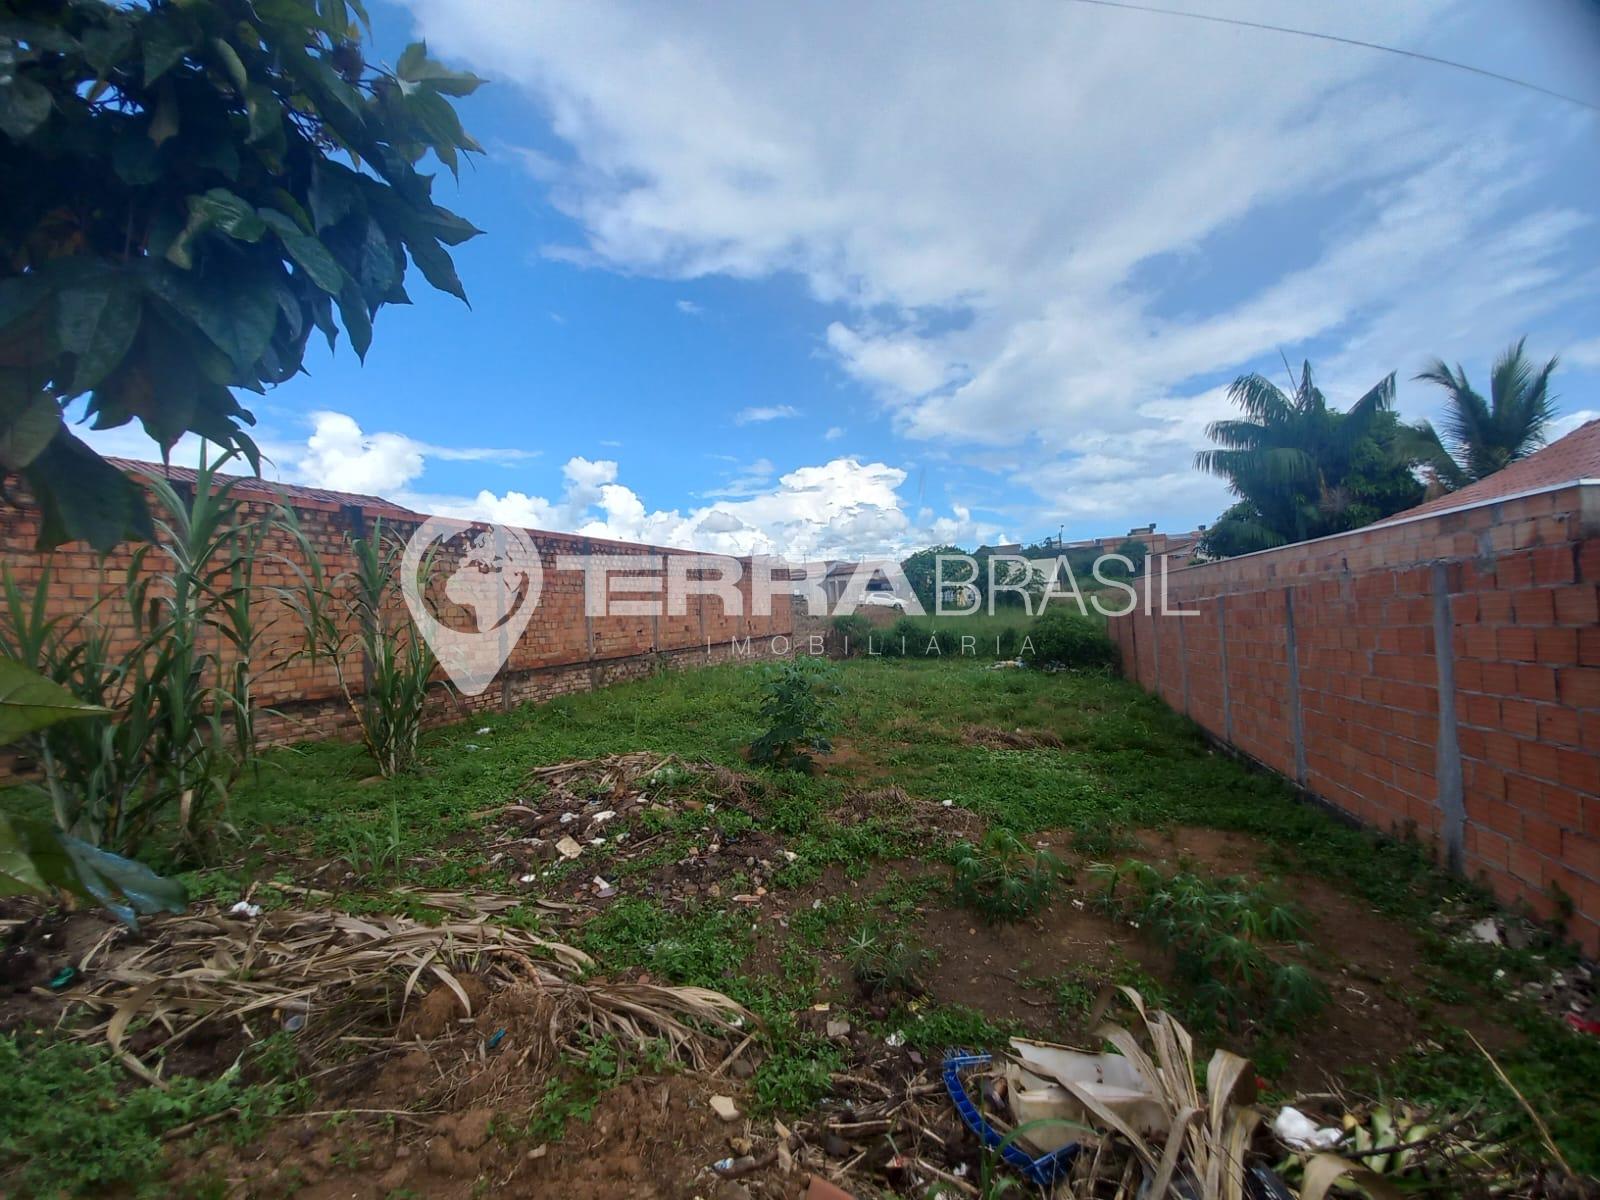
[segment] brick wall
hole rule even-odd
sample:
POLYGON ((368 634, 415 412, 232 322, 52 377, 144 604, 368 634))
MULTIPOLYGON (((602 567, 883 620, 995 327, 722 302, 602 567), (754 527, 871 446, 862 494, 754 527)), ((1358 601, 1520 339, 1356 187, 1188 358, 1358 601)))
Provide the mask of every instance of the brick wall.
MULTIPOLYGON (((752 615, 749 560, 743 560, 740 613, 729 613, 717 595, 689 595, 683 614, 651 616, 585 616, 583 572, 559 568, 561 555, 610 555, 627 574, 661 578, 666 566, 642 567, 650 557, 687 553, 666 548, 528 531, 540 555, 543 578, 539 603, 494 683, 481 696, 458 696, 440 684, 431 702, 433 722, 596 688, 660 670, 786 653, 792 630, 790 596, 774 594, 768 616, 752 615)), ((331 664, 297 655, 304 627, 273 589, 294 586, 297 572, 308 568, 298 544, 286 531, 274 530, 262 546, 255 572, 258 621, 264 629, 253 665, 263 741, 280 744, 357 732, 331 664)), ((71 545, 42 556, 33 550, 38 524, 36 509, 0 504, 0 554, 25 597, 33 595, 48 564, 51 577, 51 609, 59 613, 78 612, 104 597, 96 616, 123 648, 133 643, 132 619, 123 599, 125 577, 139 554, 147 574, 160 570, 160 548, 125 545, 105 556, 71 545)), ((283 493, 330 580, 355 566, 348 539, 351 531, 371 531, 380 523, 404 538, 422 522, 420 515, 368 498, 285 489, 283 493)), ((277 497, 255 482, 238 493, 250 512, 261 516, 277 505, 277 497)), ((621 578, 613 578, 613 598, 660 601, 663 592, 624 592, 621 578)), ((444 607, 439 619, 452 626, 466 613, 444 607)), ((220 643, 212 649, 226 656, 228 648, 220 643)), ((359 684, 360 669, 346 670, 359 684)), ((441 578, 452 564, 440 562, 441 578)))
POLYGON ((1600 486, 1577 483, 1216 563, 1168 570, 1166 615, 1162 615, 1159 568, 1142 580, 1138 611, 1110 621, 1126 674, 1235 748, 1369 826, 1423 838, 1449 866, 1485 881, 1499 897, 1549 919, 1570 911, 1569 931, 1591 955, 1600 948, 1600 486))

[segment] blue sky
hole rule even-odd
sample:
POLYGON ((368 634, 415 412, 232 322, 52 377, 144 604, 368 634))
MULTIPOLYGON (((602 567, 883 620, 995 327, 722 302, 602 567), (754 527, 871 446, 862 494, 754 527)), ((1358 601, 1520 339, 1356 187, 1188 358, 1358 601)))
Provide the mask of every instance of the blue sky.
MULTIPOLYGON (((391 61, 409 39, 492 80, 461 111, 486 152, 435 194, 487 232, 456 252, 472 309, 414 282, 415 307, 384 310, 365 365, 343 346, 255 405, 276 476, 389 497, 422 509, 717 550, 773 550, 797 557, 897 552, 928 542, 1114 534, 1151 520, 1170 530, 1212 520, 1228 501, 1222 486, 1189 466, 1236 373, 1310 358, 1330 398, 1344 404, 1395 370, 1406 417, 1432 415, 1438 396, 1410 379, 1433 354, 1460 361, 1480 380, 1497 350, 1524 333, 1535 355, 1562 354, 1563 429, 1600 409, 1600 113, 1462 72, 1325 42, 1072 3, 548 4, 525 0, 413 0, 371 7, 378 52, 391 61)), ((1483 66, 1600 103, 1600 12, 1575 0, 1321 4, 1173 0, 1174 6, 1369 39, 1483 66)), ((95 437, 104 450, 149 454, 128 430, 95 437)))

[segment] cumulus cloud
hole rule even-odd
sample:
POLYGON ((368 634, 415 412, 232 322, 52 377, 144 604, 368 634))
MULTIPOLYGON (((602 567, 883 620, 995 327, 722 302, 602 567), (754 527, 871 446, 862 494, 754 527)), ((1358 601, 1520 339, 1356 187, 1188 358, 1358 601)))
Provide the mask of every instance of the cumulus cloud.
POLYGON ((825 440, 833 441, 842 438, 845 434, 845 428, 838 426, 831 426, 826 431, 824 435, 825 440))
MULTIPOLYGON (((887 406, 899 433, 940 444, 1010 447, 1041 487, 1071 481, 1078 508, 1127 513, 1128 489, 1116 467, 1216 500, 1216 487, 1190 470, 1196 409, 1214 407, 1215 378, 1276 361, 1278 352, 1315 354, 1332 391, 1359 390, 1431 353, 1481 355, 1548 315, 1594 295, 1598 280, 1577 248, 1593 234, 1593 200, 1558 199, 1540 160, 1562 167, 1590 153, 1590 127, 1556 105, 1434 67, 1405 68, 1371 51, 1144 14, 1054 3, 928 8, 828 3, 799 19, 782 6, 666 6, 603 0, 579 8, 522 1, 408 0, 431 43, 527 90, 571 152, 566 163, 537 160, 536 183, 578 226, 581 241, 550 251, 591 265, 666 278, 799 276, 829 309, 816 335, 827 356, 887 406), (1278 237, 1229 242, 1259 216, 1278 237), (1096 437, 1134 445, 1108 451, 1096 437)), ((1325 31, 1472 57, 1495 18, 1448 0, 1399 5, 1363 0, 1315 15, 1325 31)), ((1265 0, 1238 0, 1228 12, 1272 19, 1265 0)), ((1412 387, 1402 401, 1421 416, 1436 400, 1412 387)))
POLYGON ((401 434, 389 432, 366 434, 351 415, 329 411, 312 413, 313 430, 302 452, 284 473, 286 478, 305 480, 330 489, 365 494, 382 495, 402 490, 422 473, 428 455, 449 461, 487 461, 512 462, 533 457, 535 452, 507 449, 440 447, 401 434))

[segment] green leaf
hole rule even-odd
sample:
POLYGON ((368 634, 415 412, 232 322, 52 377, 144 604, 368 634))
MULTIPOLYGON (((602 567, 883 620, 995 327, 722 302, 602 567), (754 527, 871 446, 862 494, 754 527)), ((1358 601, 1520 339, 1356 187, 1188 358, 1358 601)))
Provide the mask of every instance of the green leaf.
POLYGON ((337 261, 319 239, 302 231, 291 217, 272 209, 262 209, 260 215, 264 222, 276 233, 293 260, 321 290, 330 294, 337 294, 344 285, 346 274, 337 261))
POLYGON ((0 427, 0 464, 8 470, 17 471, 31 463, 48 445, 61 423, 60 409, 49 394, 41 393, 34 396, 18 411, 7 415, 0 427))
POLYGON ((52 108, 51 94, 42 84, 23 76, 16 76, 6 86, 0 86, 0 131, 19 142, 32 133, 48 119, 52 108))
POLYGON ((236 90, 241 96, 245 94, 249 81, 243 64, 233 46, 220 37, 211 38, 211 44, 236 90))
POLYGON ((372 339, 372 326, 366 303, 359 289, 352 280, 337 297, 341 320, 359 358, 364 358, 372 339))
POLYGON ((75 882, 70 863, 54 838, 53 832, 41 822, 11 817, 0 811, 0 896, 33 895, 52 897, 54 887, 75 882))
POLYGON ((0 658, 0 745, 8 745, 35 731, 64 720, 107 714, 109 710, 83 701, 61 686, 10 658, 0 658))
POLYGON ((148 538, 154 534, 142 489, 61 426, 49 445, 22 472, 41 507, 41 518, 37 549, 46 550, 78 539, 99 550, 109 550, 127 537, 148 538))
POLYGON ((80 392, 91 389, 115 367, 127 353, 138 330, 142 308, 141 296, 116 275, 109 273, 63 289, 57 293, 57 337, 63 349, 77 357, 73 379, 73 391, 80 392))
POLYGON ((281 141, 283 137, 283 111, 281 102, 271 88, 258 84, 250 84, 245 91, 246 104, 249 120, 249 134, 248 141, 252 143, 281 141))
POLYGON ((472 223, 442 207, 433 204, 429 213, 422 218, 422 223, 439 241, 448 246, 458 245, 485 232, 475 227, 472 223))
POLYGON ((425 41, 409 44, 403 52, 396 66, 396 74, 401 80, 412 81, 417 78, 416 72, 426 63, 427 49, 425 41))
POLYGON ((265 234, 267 227, 252 205, 236 194, 224 188, 212 188, 202 196, 188 198, 192 221, 197 214, 207 224, 237 239, 254 243, 265 234))
POLYGON ((142 46, 145 86, 150 86, 175 65, 192 49, 192 42, 186 32, 181 29, 169 10, 157 10, 146 15, 140 26, 142 46))
POLYGON ((422 230, 415 230, 407 234, 406 245, 412 259, 432 286, 466 301, 466 295, 449 254, 437 244, 429 234, 422 230))

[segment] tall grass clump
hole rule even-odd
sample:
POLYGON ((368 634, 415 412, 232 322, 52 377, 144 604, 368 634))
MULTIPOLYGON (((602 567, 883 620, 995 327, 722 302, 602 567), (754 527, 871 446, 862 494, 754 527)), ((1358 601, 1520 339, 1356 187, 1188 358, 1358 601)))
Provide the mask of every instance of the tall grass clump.
MULTIPOLYGON (((302 548, 301 563, 291 564, 298 578, 295 587, 283 590, 284 599, 300 617, 306 636, 300 653, 314 662, 325 661, 332 667, 340 692, 358 724, 364 744, 384 778, 407 772, 415 760, 430 685, 438 660, 408 615, 401 587, 404 541, 378 521, 369 536, 349 535, 354 567, 328 579, 321 554, 291 517, 290 525, 302 548)), ((424 575, 432 573, 432 559, 424 560, 424 575)))
POLYGON ((202 459, 192 493, 150 474, 156 539, 134 549, 120 589, 108 589, 79 613, 51 615, 53 576, 48 562, 29 597, 7 569, 4 576, 5 604, 0 616, 0 652, 108 712, 34 731, 23 741, 24 752, 35 759, 57 828, 96 846, 129 853, 165 822, 179 845, 192 849, 210 820, 225 807, 230 789, 256 754, 252 664, 261 638, 253 576, 264 538, 277 520, 271 512, 253 513, 231 493, 235 481, 216 474, 231 454, 210 465, 202 459), (101 615, 114 606, 125 606, 132 631, 113 635, 117 622, 101 615))

